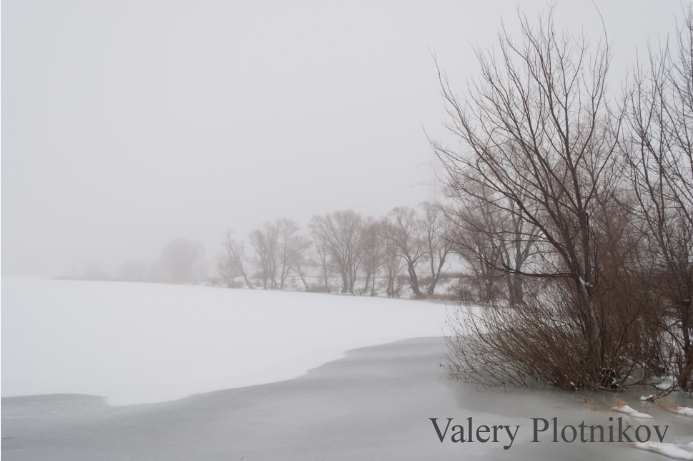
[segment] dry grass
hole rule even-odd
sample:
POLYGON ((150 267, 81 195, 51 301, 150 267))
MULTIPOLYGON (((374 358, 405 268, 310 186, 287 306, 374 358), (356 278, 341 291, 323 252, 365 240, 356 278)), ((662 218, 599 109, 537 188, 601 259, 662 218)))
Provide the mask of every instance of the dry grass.
POLYGON ((452 295, 448 294, 439 294, 435 293, 431 295, 427 295, 426 298, 431 300, 448 301, 454 301, 455 299, 456 298, 452 295))
POLYGON ((675 403, 672 403, 666 400, 666 398, 661 397, 659 398, 655 398, 655 403, 662 408, 668 410, 676 412, 680 410, 681 406, 675 403))
POLYGON ((608 411, 613 406, 606 402, 605 396, 602 398, 602 402, 598 402, 590 397, 582 396, 581 398, 582 402, 580 403, 581 407, 588 410, 599 411, 608 411))
POLYGON ((614 397, 613 403, 612 407, 620 408, 621 407, 628 405, 625 401, 617 397, 614 397))

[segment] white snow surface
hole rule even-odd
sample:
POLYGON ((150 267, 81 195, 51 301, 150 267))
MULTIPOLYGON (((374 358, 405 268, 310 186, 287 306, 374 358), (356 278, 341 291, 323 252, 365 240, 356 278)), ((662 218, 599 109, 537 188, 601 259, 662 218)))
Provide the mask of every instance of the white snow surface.
POLYGON ((146 403, 173 400, 193 394, 292 379, 319 365, 338 359, 348 350, 415 337, 441 336, 446 310, 444 305, 418 301, 305 293, 140 283, 57 280, 17 277, 2 277, 2 396, 68 393, 106 396, 111 405, 146 403))
POLYGON ((686 416, 693 416, 693 408, 689 407, 678 407, 680 408, 673 410, 675 409, 670 410, 675 413, 686 416))
POLYGON ((673 385, 674 381, 674 377, 672 376, 667 376, 667 377, 663 379, 660 383, 656 384, 656 387, 661 390, 665 390, 670 389, 673 385))
POLYGON ((693 460, 693 453, 679 447, 679 445, 671 443, 649 442, 635 442, 635 446, 640 449, 652 451, 674 459, 693 460))
POLYGON ((617 407, 615 406, 611 408, 612 410, 631 415, 636 418, 645 419, 653 419, 651 415, 639 412, 628 405, 623 405, 617 407))

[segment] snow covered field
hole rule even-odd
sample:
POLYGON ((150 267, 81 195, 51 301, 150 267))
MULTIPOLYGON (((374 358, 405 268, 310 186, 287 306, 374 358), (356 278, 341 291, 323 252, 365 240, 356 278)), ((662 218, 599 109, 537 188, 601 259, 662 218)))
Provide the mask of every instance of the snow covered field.
POLYGON ((197 393, 246 386, 294 378, 317 366, 341 357, 347 350, 409 338, 441 335, 446 311, 445 305, 414 301, 290 292, 244 290, 138 283, 63 281, 36 278, 2 277, 2 396, 66 393, 106 396, 111 404, 118 405, 166 401, 197 393))

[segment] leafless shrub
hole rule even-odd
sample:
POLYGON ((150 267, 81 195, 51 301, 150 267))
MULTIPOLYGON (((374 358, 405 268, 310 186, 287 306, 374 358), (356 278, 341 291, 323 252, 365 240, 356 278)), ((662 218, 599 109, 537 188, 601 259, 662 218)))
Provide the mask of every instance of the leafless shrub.
POLYGON ((447 370, 453 377, 484 386, 495 387, 508 385, 525 386, 534 380, 570 390, 585 388, 592 389, 624 388, 649 383, 653 368, 647 365, 657 354, 658 344, 651 342, 651 338, 656 337, 657 325, 642 312, 654 307, 647 291, 629 282, 627 278, 617 277, 609 287, 600 290, 597 297, 604 314, 605 327, 601 342, 605 360, 596 361, 591 350, 590 337, 580 313, 576 308, 580 287, 557 278, 545 290, 528 292, 522 300, 511 307, 508 302, 492 302, 482 306, 462 305, 448 320, 450 335, 446 337, 448 347, 447 370))

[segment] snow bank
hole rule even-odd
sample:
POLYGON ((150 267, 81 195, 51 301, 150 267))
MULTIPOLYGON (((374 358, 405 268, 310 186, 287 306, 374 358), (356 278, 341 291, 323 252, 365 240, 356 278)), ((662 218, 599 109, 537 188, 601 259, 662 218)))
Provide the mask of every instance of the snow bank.
MULTIPOLYGON (((674 406, 664 406, 664 408, 670 411, 681 415, 688 416, 693 416, 693 408, 688 407, 674 406)), ((650 395, 646 396, 641 396, 640 399, 642 401, 654 401, 654 395, 650 395)))
POLYGON ((693 416, 693 408, 687 407, 679 407, 675 409, 671 407, 670 411, 671 411, 678 414, 686 416, 693 416))
POLYGON ((320 365, 339 358, 348 350, 415 337, 440 336, 446 312, 444 305, 415 301, 305 293, 231 289, 139 283, 68 281, 15 277, 2 277, 2 396, 12 396, 57 393, 77 393, 106 396, 110 404, 130 404, 172 400, 192 394, 295 378, 320 365))
POLYGON ((672 376, 666 376, 660 383, 656 384, 656 387, 661 390, 666 390, 672 388, 674 384, 674 377, 672 376))
POLYGON ((628 405, 624 405, 616 407, 618 406, 611 407, 611 410, 617 411, 623 413, 628 414, 636 418, 645 419, 653 419, 651 415, 639 412, 634 409, 628 405))
POLYGON ((681 448, 678 445, 670 443, 648 442, 635 442, 635 446, 640 449, 656 452, 668 457, 676 459, 693 460, 693 453, 681 448))

